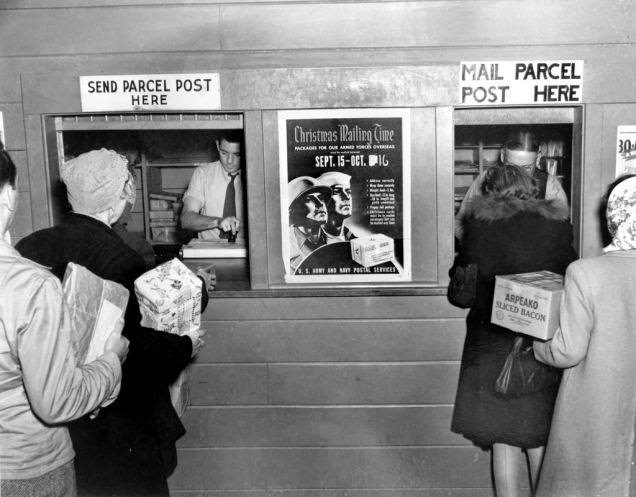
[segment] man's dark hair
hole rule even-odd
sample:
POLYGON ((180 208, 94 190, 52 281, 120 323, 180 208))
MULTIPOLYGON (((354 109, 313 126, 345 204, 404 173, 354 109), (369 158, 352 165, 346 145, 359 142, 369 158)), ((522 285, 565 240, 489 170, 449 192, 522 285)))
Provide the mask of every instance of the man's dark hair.
POLYGON ((4 147, 4 144, 0 140, 0 187, 4 187, 7 183, 11 185, 14 189, 16 185, 17 169, 13 161, 4 147))
POLYGON ((223 140, 229 143, 242 143, 243 136, 241 132, 231 130, 229 131, 224 131, 216 135, 216 139, 219 143, 223 140))

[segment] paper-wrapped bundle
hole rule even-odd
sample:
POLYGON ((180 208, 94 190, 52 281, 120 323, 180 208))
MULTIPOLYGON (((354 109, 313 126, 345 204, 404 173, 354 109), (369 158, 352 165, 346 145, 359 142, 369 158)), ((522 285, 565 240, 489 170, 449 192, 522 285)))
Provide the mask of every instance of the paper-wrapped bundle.
POLYGON ((101 278, 82 266, 74 263, 68 263, 63 280, 63 288, 64 298, 69 309, 71 323, 73 346, 79 364, 87 364, 103 354, 105 342, 111 334, 115 323, 124 316, 130 292, 120 284, 101 278))
POLYGON ((394 240, 383 234, 375 234, 366 237, 362 237, 351 240, 351 254, 354 261, 365 267, 370 267, 394 260, 394 240))
POLYGON ((202 285, 200 279, 178 259, 175 258, 145 273, 135 280, 134 286, 142 317, 141 325, 162 331, 179 334, 199 329, 201 321, 201 309, 202 285))

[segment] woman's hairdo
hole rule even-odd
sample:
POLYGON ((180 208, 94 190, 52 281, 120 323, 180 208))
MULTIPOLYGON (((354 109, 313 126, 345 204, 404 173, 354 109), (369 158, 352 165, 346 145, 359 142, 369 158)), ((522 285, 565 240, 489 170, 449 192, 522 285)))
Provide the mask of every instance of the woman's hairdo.
POLYGON ((494 195, 500 197, 513 197, 524 200, 538 198, 538 189, 533 178, 520 167, 512 165, 506 164, 507 165, 493 166, 487 170, 482 183, 481 188, 483 195, 494 195))
POLYGON ((14 189, 16 185, 17 169, 13 161, 6 150, 2 141, 0 141, 0 187, 4 187, 8 182, 14 189))

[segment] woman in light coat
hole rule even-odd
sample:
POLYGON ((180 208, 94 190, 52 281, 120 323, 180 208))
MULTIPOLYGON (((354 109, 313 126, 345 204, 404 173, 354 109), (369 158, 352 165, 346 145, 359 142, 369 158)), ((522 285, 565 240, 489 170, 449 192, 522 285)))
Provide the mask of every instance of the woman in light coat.
POLYGON ((610 193, 607 205, 607 222, 612 241, 602 256, 575 261, 567 269, 560 317, 561 323, 553 339, 547 342, 534 341, 535 356, 542 362, 565 369, 559 391, 536 497, 628 497, 636 407, 636 177, 631 177, 618 183, 610 193))
POLYGON ((119 391, 122 362, 128 351, 127 339, 118 336, 123 323, 116 324, 120 329, 107 341, 105 353, 94 361, 81 367, 77 366, 71 343, 70 321, 58 279, 45 268, 22 257, 9 243, 8 229, 14 217, 17 201, 17 176, 15 166, 0 142, 0 494, 4 497, 71 497, 76 495, 75 475, 73 467, 74 454, 67 427, 60 425, 93 411, 101 405, 113 401, 119 391))

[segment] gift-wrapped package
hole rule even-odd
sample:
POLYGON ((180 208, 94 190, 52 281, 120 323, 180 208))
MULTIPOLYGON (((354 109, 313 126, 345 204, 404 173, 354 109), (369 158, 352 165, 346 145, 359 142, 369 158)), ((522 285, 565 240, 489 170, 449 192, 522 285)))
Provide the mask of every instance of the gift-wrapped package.
POLYGON ((351 255, 353 260, 365 267, 370 267, 390 261, 394 259, 394 240, 383 234, 376 234, 365 237, 351 239, 351 255))
MULTIPOLYGON (((200 328, 201 314, 202 281, 178 259, 175 258, 145 273, 135 280, 135 292, 139 302, 140 310, 142 316, 141 325, 155 329, 180 335, 200 328)), ((188 369, 184 369, 176 380, 170 387, 171 401, 178 415, 182 416, 189 403, 188 369)))
POLYGON ((178 259, 175 258, 165 263, 160 265, 138 277, 134 282, 135 293, 138 299, 142 318, 141 325, 155 329, 172 333, 181 334, 200 328, 201 318, 201 307, 202 285, 200 279, 178 259))
POLYGON ((82 266, 74 263, 68 263, 63 280, 63 288, 64 298, 68 307, 71 321, 73 347, 79 364, 87 364, 103 354, 105 342, 109 337, 117 320, 122 319, 125 312, 129 296, 128 290, 118 283, 103 279, 82 266))

